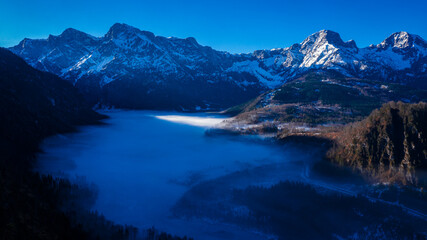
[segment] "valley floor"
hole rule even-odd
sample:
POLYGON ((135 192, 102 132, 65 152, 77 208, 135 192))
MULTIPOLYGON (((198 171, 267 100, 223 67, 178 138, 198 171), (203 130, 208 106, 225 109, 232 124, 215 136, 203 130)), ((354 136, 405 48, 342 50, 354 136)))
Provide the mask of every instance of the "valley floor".
POLYGON ((427 225, 425 204, 427 200, 426 194, 415 189, 381 185, 371 185, 361 177, 344 168, 337 167, 321 158, 327 147, 316 143, 300 142, 278 143, 275 139, 229 134, 218 129, 224 127, 217 115, 185 114, 158 112, 118 111, 108 113, 111 117, 106 126, 84 128, 81 133, 61 137, 45 143, 39 166, 41 171, 76 176, 84 176, 87 181, 94 183, 99 191, 94 209, 118 223, 135 225, 145 229, 153 225, 161 230, 182 236, 190 236, 196 239, 282 239, 290 238, 307 239, 329 239, 333 238, 358 239, 380 236, 386 239, 399 239, 403 237, 424 236, 427 225), (58 162, 58 156, 69 156, 58 162), (217 130, 205 128, 214 126, 217 130))

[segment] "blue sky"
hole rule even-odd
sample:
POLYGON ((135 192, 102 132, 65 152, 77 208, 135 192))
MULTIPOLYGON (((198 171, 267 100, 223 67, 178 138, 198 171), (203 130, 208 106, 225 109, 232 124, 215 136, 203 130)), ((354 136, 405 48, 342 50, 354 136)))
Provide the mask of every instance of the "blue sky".
POLYGON ((268 49, 288 46, 302 41, 309 35, 321 29, 328 29, 338 32, 344 40, 354 39, 360 48, 372 43, 377 44, 392 33, 398 31, 406 31, 417 34, 427 40, 427 0, 388 1, 382 0, 358 0, 354 1, 340 0, 317 1, 311 0, 302 1, 252 0, 241 1, 227 0, 208 1, 196 0, 173 1, 169 0, 103 0, 87 1, 81 0, 24 0, 20 1, 8 0, 0 0, 0 46, 7 47, 14 45, 24 38, 46 38, 49 34, 58 35, 69 26, 100 37, 107 32, 110 26, 117 22, 126 23, 161 36, 194 37, 202 44, 211 46, 216 49, 234 52, 250 52, 257 49, 268 49))

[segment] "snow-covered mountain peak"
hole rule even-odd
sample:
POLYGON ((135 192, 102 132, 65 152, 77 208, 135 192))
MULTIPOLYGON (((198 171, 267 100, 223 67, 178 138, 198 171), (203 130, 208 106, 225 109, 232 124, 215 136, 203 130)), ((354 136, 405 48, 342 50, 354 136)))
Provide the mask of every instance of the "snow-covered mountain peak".
POLYGON ((31 48, 30 49, 34 47, 33 45, 37 45, 37 43, 43 42, 47 42, 47 40, 45 39, 35 39, 25 38, 19 42, 14 48, 14 49, 18 49, 22 51, 25 49, 31 48))
POLYGON ((186 41, 190 43, 195 45, 199 45, 197 41, 194 37, 189 37, 185 39, 186 41))
POLYGON ((124 23, 115 23, 110 27, 108 33, 107 31, 107 35, 114 33, 127 32, 133 32, 140 31, 140 30, 134 27, 124 23))
POLYGON ((77 30, 73 28, 68 28, 64 30, 60 35, 60 36, 65 38, 66 37, 84 36, 88 36, 88 34, 81 31, 77 30))
POLYGON ((68 42, 69 41, 78 41, 82 42, 87 41, 97 41, 99 38, 93 36, 81 31, 71 28, 67 28, 67 29, 63 31, 60 35, 54 36, 56 35, 49 35, 49 38, 48 36, 47 41, 53 42, 60 41, 68 42))
POLYGON ((403 32, 398 32, 394 33, 387 38, 382 42, 380 43, 378 47, 381 48, 386 48, 390 47, 403 48, 409 47, 411 42, 410 39, 410 35, 406 32, 401 31, 403 32))
POLYGON ((347 41, 346 43, 347 47, 353 48, 357 49, 358 48, 356 42, 355 41, 351 39, 352 40, 347 41))
MULTIPOLYGON (((131 89, 138 89, 137 93, 134 97, 139 104, 150 102, 153 96, 161 97, 178 95, 187 99, 200 98, 206 100, 206 95, 210 94, 210 101, 220 103, 236 101, 235 97, 240 94, 242 99, 254 97, 260 91, 275 87, 287 81, 313 70, 335 70, 346 76, 391 81, 414 81, 427 74, 427 43, 421 37, 403 32, 394 33, 381 44, 359 49, 353 40, 344 42, 338 33, 328 30, 322 30, 309 36, 300 44, 296 43, 289 47, 255 51, 251 54, 233 54, 217 51, 207 46, 201 46, 193 37, 185 38, 155 36, 152 32, 140 30, 126 24, 118 23, 113 25, 103 37, 95 37, 74 29, 68 29, 58 36, 51 36, 47 39, 25 39, 18 45, 10 49, 38 69, 54 73, 72 82, 87 92, 100 93, 103 88, 111 90, 110 94, 116 94, 117 100, 104 100, 109 103, 123 103, 121 99, 127 99, 124 95, 131 89), (223 97, 224 91, 228 94, 226 98, 223 97), (194 97, 195 92, 200 95, 194 97)), ((178 101, 174 97, 172 101, 178 101)))
POLYGON ((298 50, 303 56, 300 62, 299 67, 306 68, 310 68, 342 66, 349 64, 347 59, 351 59, 353 55, 357 54, 358 50, 357 46, 353 40, 346 42, 343 41, 338 33, 330 30, 322 30, 311 35, 302 42, 300 50, 298 50))
POLYGON ((377 46, 379 48, 386 49, 389 47, 402 49, 414 47, 418 45, 425 48, 427 45, 426 41, 419 36, 414 34, 409 34, 408 32, 402 31, 401 32, 397 32, 392 34, 377 46))
POLYGON ((341 38, 339 34, 333 31, 329 30, 322 30, 320 31, 315 33, 306 38, 301 44, 303 48, 314 45, 319 45, 328 44, 332 45, 336 47, 344 46, 345 47, 356 47, 356 43, 352 40, 348 42, 344 42, 341 38))
POLYGON ((109 39, 120 39, 127 40, 136 36, 140 36, 138 37, 145 36, 148 40, 152 41, 155 37, 156 36, 152 33, 147 31, 142 31, 137 28, 131 26, 123 23, 117 23, 110 27, 109 31, 105 34, 104 38, 109 39))
POLYGON ((112 26, 102 39, 103 45, 111 50, 108 51, 121 51, 117 49, 126 50, 124 51, 139 52, 144 51, 149 46, 153 46, 156 48, 158 48, 154 42, 156 37, 153 33, 146 31, 142 31, 136 28, 126 24, 121 23, 117 23, 112 26))

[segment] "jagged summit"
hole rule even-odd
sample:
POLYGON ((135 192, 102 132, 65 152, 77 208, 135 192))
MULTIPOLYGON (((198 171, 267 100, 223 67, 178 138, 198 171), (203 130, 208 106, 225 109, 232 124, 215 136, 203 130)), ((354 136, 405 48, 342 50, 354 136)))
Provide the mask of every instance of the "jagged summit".
POLYGON ((381 47, 384 48, 393 47, 402 48, 409 47, 411 43, 412 42, 413 42, 412 36, 406 32, 402 31, 401 32, 397 32, 392 34, 382 42, 380 44, 381 47))
POLYGON ((84 34, 88 35, 87 34, 81 31, 77 30, 73 28, 68 28, 64 30, 60 35, 61 36, 66 36, 80 34, 84 34))
POLYGON ((427 47, 427 45, 426 41, 419 36, 414 34, 410 34, 410 33, 404 31, 400 31, 392 34, 388 37, 382 42, 377 46, 380 48, 388 48, 388 47, 404 49, 405 48, 412 47, 416 44, 418 45, 422 45, 423 47, 427 47))
POLYGON ((197 40, 193 37, 186 37, 188 38, 184 39, 190 43, 194 44, 198 44, 197 40))
POLYGON ((324 39, 330 42, 344 43, 339 34, 340 33, 335 32, 331 30, 329 30, 323 29, 325 30, 321 30, 309 36, 310 37, 308 38, 313 37, 317 39, 324 39))
POLYGON ((73 28, 67 28, 59 35, 49 35, 48 39, 46 40, 50 41, 54 41, 59 40, 59 39, 63 41, 76 40, 85 40, 90 39, 94 40, 97 39, 97 38, 91 35, 81 31, 77 30, 73 28))
POLYGON ((356 47, 355 43, 352 39, 348 42, 344 42, 341 37, 338 33, 330 30, 321 30, 306 38, 301 44, 302 46, 314 44, 322 44, 327 43, 335 46, 356 47))
POLYGON ((117 34, 125 32, 140 32, 140 30, 132 26, 122 23, 114 23, 109 29, 106 35, 117 34))
POLYGON ((23 58, 31 65, 41 70, 51 72, 60 76, 83 88, 84 92, 99 94, 106 88, 111 89, 107 96, 97 97, 96 101, 111 105, 120 103, 120 107, 148 107, 144 104, 154 104, 154 96, 161 98, 171 97, 166 103, 193 108, 197 105, 201 107, 232 105, 254 97, 261 91, 277 87, 287 81, 314 70, 335 70, 346 76, 407 83, 411 81, 420 81, 427 76, 427 44, 421 37, 403 32, 394 33, 380 44, 359 49, 353 40, 344 42, 338 33, 330 30, 321 30, 309 36, 300 44, 296 43, 290 47, 256 51, 251 54, 231 54, 200 45, 193 37, 183 38, 158 36, 123 23, 115 23, 104 36, 97 38, 74 29, 66 29, 61 35, 42 40, 25 39, 11 50, 23 58), (132 99, 119 94, 129 94, 130 89, 136 91, 132 99), (185 104, 176 98, 185 99, 185 104))
POLYGON ((105 39, 120 39, 129 40, 136 37, 137 38, 142 38, 142 36, 146 37, 148 41, 149 40, 152 41, 155 37, 155 36, 152 32, 146 31, 142 31, 139 29, 129 25, 122 23, 115 23, 115 24, 111 26, 109 30, 104 36, 105 39))

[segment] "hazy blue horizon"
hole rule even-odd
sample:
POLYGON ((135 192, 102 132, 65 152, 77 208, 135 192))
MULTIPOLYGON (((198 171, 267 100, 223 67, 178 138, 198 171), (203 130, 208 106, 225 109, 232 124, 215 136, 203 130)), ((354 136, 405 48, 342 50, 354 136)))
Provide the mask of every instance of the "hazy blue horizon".
POLYGON ((174 1, 146 1, 124 0, 118 2, 97 0, 88 2, 82 0, 68 1, 58 1, 48 0, 41 2, 25 0, 20 2, 10 1, 0 2, 0 46, 7 47, 17 45, 23 38, 47 38, 49 34, 58 35, 67 28, 71 27, 95 36, 103 36, 113 24, 118 22, 128 24, 143 30, 152 32, 156 35, 167 37, 171 36, 183 38, 194 37, 200 44, 210 46, 215 49, 237 53, 245 53, 260 49, 268 49, 286 47, 302 42, 307 36, 323 29, 331 30, 339 33, 344 41, 354 39, 360 48, 379 43, 394 32, 405 31, 427 38, 427 15, 423 12, 427 7, 427 1, 409 0, 403 4, 398 1, 371 1, 363 0, 353 2, 330 0, 321 2, 307 1, 300 3, 293 1, 255 1, 198 1, 194 0, 174 1))

